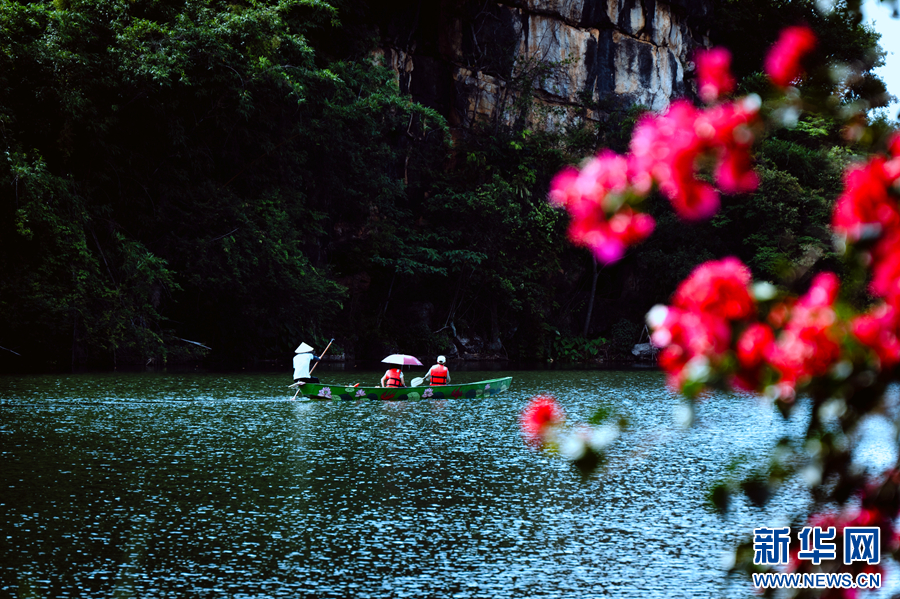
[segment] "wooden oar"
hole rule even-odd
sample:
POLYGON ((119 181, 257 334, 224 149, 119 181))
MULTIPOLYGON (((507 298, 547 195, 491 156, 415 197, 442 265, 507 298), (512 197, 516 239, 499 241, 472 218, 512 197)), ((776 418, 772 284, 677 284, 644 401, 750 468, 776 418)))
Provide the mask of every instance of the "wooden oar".
MULTIPOLYGON (((323 351, 319 357, 320 361, 324 355, 330 347, 334 340, 333 337, 329 343, 323 351)), ((296 393, 291 399, 294 400, 298 395, 303 383, 299 382, 296 393)), ((312 372, 318 364, 317 361, 310 370, 310 376, 312 372)))

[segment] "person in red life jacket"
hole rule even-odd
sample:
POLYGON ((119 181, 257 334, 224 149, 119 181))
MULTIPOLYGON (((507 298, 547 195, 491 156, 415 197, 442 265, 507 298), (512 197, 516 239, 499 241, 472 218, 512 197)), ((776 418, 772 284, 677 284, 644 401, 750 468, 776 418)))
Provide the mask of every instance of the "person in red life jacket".
POLYGON ((437 364, 433 365, 425 376, 424 379, 430 379, 430 385, 446 385, 450 383, 450 377, 448 368, 444 365, 446 361, 445 357, 442 355, 437 357, 437 364))
POLYGON ((404 387, 405 385, 402 370, 398 367, 387 369, 381 380, 381 387, 404 387))

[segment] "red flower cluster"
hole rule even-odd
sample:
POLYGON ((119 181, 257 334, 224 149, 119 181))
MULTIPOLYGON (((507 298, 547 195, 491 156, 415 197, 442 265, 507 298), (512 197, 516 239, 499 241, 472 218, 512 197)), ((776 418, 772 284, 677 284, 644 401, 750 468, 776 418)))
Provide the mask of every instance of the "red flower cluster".
POLYGON ((713 261, 700 265, 679 287, 674 294, 673 306, 684 310, 707 314, 726 320, 738 320, 750 317, 755 313, 755 303, 748 290, 751 279, 751 272, 738 258, 730 257, 717 261, 713 261))
POLYGON ((668 373, 670 384, 688 394, 696 393, 717 374, 723 376, 730 385, 749 391, 768 391, 784 399, 793 399, 796 386, 826 373, 841 357, 842 326, 834 309, 839 283, 834 273, 822 273, 816 277, 807 293, 796 301, 781 302, 770 310, 767 322, 759 321, 757 304, 751 292, 751 276, 748 268, 734 257, 702 264, 678 287, 670 307, 657 307, 648 314, 654 345, 664 348, 659 359, 660 366, 668 373))
MULTIPOLYGON (((632 206, 646 197, 655 185, 669 198, 678 214, 689 221, 708 218, 719 209, 719 194, 713 186, 699 179, 696 172, 698 162, 706 156, 716 163, 715 178, 717 185, 727 193, 740 193, 755 190, 759 181, 753 169, 750 149, 754 139, 753 127, 757 121, 760 102, 757 96, 749 96, 739 101, 719 104, 701 110, 686 101, 675 101, 664 115, 646 115, 638 124, 633 136, 629 154, 624 157, 606 149, 579 169, 569 167, 560 172, 551 183, 550 201, 568 210, 572 217, 570 236, 575 243, 588 247, 601 262, 610 263, 621 258, 626 248, 643 240, 652 233, 656 222, 648 215, 636 212, 632 206)), ((734 81, 729 71, 730 56, 725 49, 713 49, 698 55, 701 85, 708 99, 733 90, 734 81)))
POLYGON ((701 265, 680 285, 673 298, 673 306, 653 308, 648 316, 649 325, 653 328, 652 341, 656 346, 664 348, 659 357, 659 364, 668 373, 670 385, 687 392, 689 385, 705 384, 713 370, 721 366, 732 344, 732 323, 755 317, 756 304, 749 291, 751 277, 749 269, 736 258, 726 258, 720 261, 712 261, 701 265))
POLYGON ((884 301, 867 313, 852 319, 853 332, 859 340, 873 351, 880 367, 891 368, 900 363, 900 210, 897 198, 900 191, 900 134, 896 134, 888 141, 888 156, 875 156, 867 162, 852 169, 845 175, 845 188, 835 207, 832 222, 835 230, 846 238, 847 242, 868 250, 871 272, 870 292, 884 301))
POLYGON ((778 40, 767 55, 764 64, 765 71, 773 83, 780 87, 787 87, 803 74, 802 60, 816 47, 817 39, 814 33, 810 28, 803 26, 789 27, 782 31, 778 40))
POLYGON ((755 304, 749 292, 750 276, 745 266, 733 258, 701 265, 676 291, 671 307, 654 309, 648 316, 656 346, 664 347, 659 364, 669 373, 670 383, 686 392, 694 392, 717 375, 732 386, 751 391, 765 391, 786 401, 794 398, 797 388, 827 374, 848 355, 842 344, 849 333, 870 350, 877 368, 892 368, 900 364, 900 208, 897 201, 900 190, 900 133, 888 142, 888 155, 875 157, 847 172, 844 192, 837 201, 833 217, 834 229, 849 242, 865 250, 872 274, 869 290, 883 301, 866 313, 847 320, 840 317, 835 307, 840 284, 835 273, 817 274, 808 292, 798 299, 786 300, 773 306, 764 320, 757 319, 755 304))
POLYGON ((531 445, 540 446, 547 444, 554 433, 554 429, 564 421, 565 417, 563 410, 554 397, 549 395, 539 395, 533 397, 520 415, 520 425, 522 433, 527 443, 531 445))
POLYGON ((712 186, 696 177, 696 165, 703 156, 710 156, 717 160, 716 182, 727 194, 753 191, 757 185, 757 177, 753 171, 750 150, 754 137, 752 127, 757 118, 759 99, 754 95, 739 101, 716 105, 706 109, 698 109, 685 101, 675 102, 664 115, 648 115, 639 122, 631 141, 632 167, 635 171, 648 173, 671 202, 679 216, 688 220, 697 220, 711 217, 719 209, 719 194, 712 186))
POLYGON ((895 200, 891 196, 891 188, 900 177, 900 159, 896 153, 890 162, 883 156, 875 156, 867 162, 850 169, 845 175, 845 188, 835 207, 832 220, 835 230, 847 237, 848 241, 856 243, 885 237, 897 232, 900 228, 900 211, 895 200))
POLYGON ((852 322, 852 332, 858 340, 872 350, 881 367, 887 369, 893 368, 900 363, 900 329, 900 316, 897 309, 887 304, 880 304, 865 314, 855 317, 852 322))
MULTIPOLYGON (((715 183, 725 193, 744 193, 757 189, 758 178, 752 167, 751 147, 760 104, 759 97, 752 95, 735 102, 722 102, 701 110, 686 101, 675 101, 665 114, 644 116, 635 130, 627 158, 606 150, 591 160, 580 170, 569 167, 558 174, 551 184, 550 196, 552 203, 569 209, 573 218, 570 236, 575 243, 588 247, 599 261, 610 263, 619 260, 628 246, 638 243, 650 235, 656 225, 653 219, 634 210, 633 206, 642 200, 655 184, 668 197, 679 216, 688 220, 706 219, 716 213, 720 204, 719 193, 713 186, 697 177, 696 169, 702 158, 715 161, 715 183)), ((773 82, 784 88, 802 74, 801 61, 816 45, 816 37, 808 27, 793 27, 785 30, 767 57, 766 69, 773 82)), ((735 81, 730 71, 731 54, 721 47, 698 52, 696 59, 700 97, 708 104, 734 90, 735 81)))
MULTIPOLYGON (((784 404, 806 389, 822 399, 830 392, 856 418, 872 408, 853 402, 857 386, 873 387, 872 373, 900 367, 900 133, 888 140, 887 152, 849 170, 832 216, 833 228, 870 272, 869 290, 879 303, 865 313, 850 317, 851 306, 838 304, 840 281, 833 272, 816 274, 805 295, 783 298, 771 283, 753 283, 749 269, 734 256, 700 265, 675 291, 670 306, 655 306, 647 316, 653 344, 662 349, 658 360, 672 386, 691 397, 710 387, 736 388, 776 397, 784 404)), ((692 220, 710 217, 719 207, 719 192, 738 193, 753 191, 759 185, 749 152, 759 120, 760 98, 752 96, 728 103, 720 100, 735 89, 727 51, 716 49, 698 53, 696 58, 700 96, 710 106, 699 108, 684 100, 674 102, 665 114, 644 116, 636 128, 626 157, 606 150, 579 169, 566 169, 554 179, 550 199, 572 213, 571 237, 606 263, 619 259, 627 247, 649 235, 655 223, 633 209, 655 186, 666 195, 681 218, 692 220), (697 176, 698 166, 714 165, 715 186, 697 176)), ((883 554, 900 549, 900 534, 895 523, 900 511, 900 471, 891 471, 879 486, 862 488, 856 510, 814 516, 809 524, 825 529, 834 526, 838 531, 837 547, 848 526, 881 528, 883 554)), ((789 87, 803 75, 803 61, 816 46, 816 37, 807 26, 787 28, 766 58, 765 69, 775 86, 789 87)), ((553 397, 535 396, 520 417, 522 432, 529 443, 545 446, 556 441, 557 431, 565 416, 553 397)), ((819 475, 833 474, 837 456, 833 453, 822 461, 819 475)), ((880 566, 855 562, 849 570, 880 573, 880 566)), ((855 597, 855 589, 835 592, 855 597)), ((853 426, 852 418, 840 426, 853 426)), ((856 489, 860 483, 847 479, 856 489)))
MULTIPOLYGON (((784 325, 776 341, 762 349, 770 364, 779 375, 778 389, 782 398, 793 398, 797 384, 806 384, 812 377, 825 375, 832 366, 840 360, 842 329, 834 308, 839 288, 838 277, 831 272, 818 274, 807 293, 786 311, 784 325)), ((770 315, 770 321, 778 322, 782 317, 782 306, 777 306, 770 315)))
POLYGON ((636 212, 627 205, 630 194, 646 195, 650 189, 651 182, 647 179, 643 180, 633 175, 625 158, 611 151, 607 150, 587 162, 580 171, 569 167, 560 172, 551 183, 550 198, 554 204, 567 208, 571 215, 570 237, 574 243, 588 247, 597 258, 605 264, 619 260, 628 246, 638 243, 651 234, 655 226, 655 221, 651 216, 636 212))

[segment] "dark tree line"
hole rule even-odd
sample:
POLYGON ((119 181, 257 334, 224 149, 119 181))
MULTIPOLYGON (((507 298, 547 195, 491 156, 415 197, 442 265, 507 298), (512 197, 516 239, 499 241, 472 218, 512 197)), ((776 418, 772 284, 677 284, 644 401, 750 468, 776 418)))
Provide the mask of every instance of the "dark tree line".
MULTIPOLYGON (((552 133, 492 122, 451 137, 444 114, 401 93, 393 73, 370 54, 383 32, 368 23, 367 4, 298 0, 246 1, 60 0, 0 3, 0 139, 5 146, 0 175, 0 364, 7 369, 121 365, 199 360, 231 366, 287 358, 301 339, 321 347, 332 336, 338 349, 368 359, 398 348, 413 353, 454 352, 462 339, 480 338, 480 352, 517 359, 578 358, 626 351, 639 338, 645 309, 665 299, 685 273, 702 258, 736 253, 764 277, 830 252, 826 214, 840 186, 839 169, 852 153, 832 123, 800 119, 798 126, 775 133, 760 145, 761 188, 753 195, 730 199, 720 217, 685 232, 662 201, 651 206, 660 223, 656 235, 614 267, 598 268, 587 252, 567 243, 565 216, 546 204, 548 182, 559 168, 600 148, 622 142, 640 110, 611 114, 608 122, 552 133)), ((833 26, 840 60, 869 57, 877 36, 847 18, 833 26)), ((722 2, 744 12, 727 27, 767 27, 759 11, 778 2, 722 2)), ((877 97, 879 81, 868 78, 846 101, 877 97)), ((858 67, 865 76, 877 58, 858 67)))

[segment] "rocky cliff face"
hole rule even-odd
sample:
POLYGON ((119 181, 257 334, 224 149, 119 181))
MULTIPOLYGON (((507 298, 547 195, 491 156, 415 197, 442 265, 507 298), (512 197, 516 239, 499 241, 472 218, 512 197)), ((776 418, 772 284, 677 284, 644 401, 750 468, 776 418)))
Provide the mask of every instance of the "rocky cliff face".
POLYGON ((658 111, 666 108, 673 98, 691 94, 692 51, 708 44, 706 24, 713 0, 404 0, 376 9, 382 45, 376 56, 395 70, 401 89, 445 114, 452 125, 466 127, 478 120, 510 122, 524 118, 529 124, 551 128, 574 119, 602 119, 606 108, 639 103, 658 111), (527 112, 517 100, 528 89, 537 101, 527 112))

